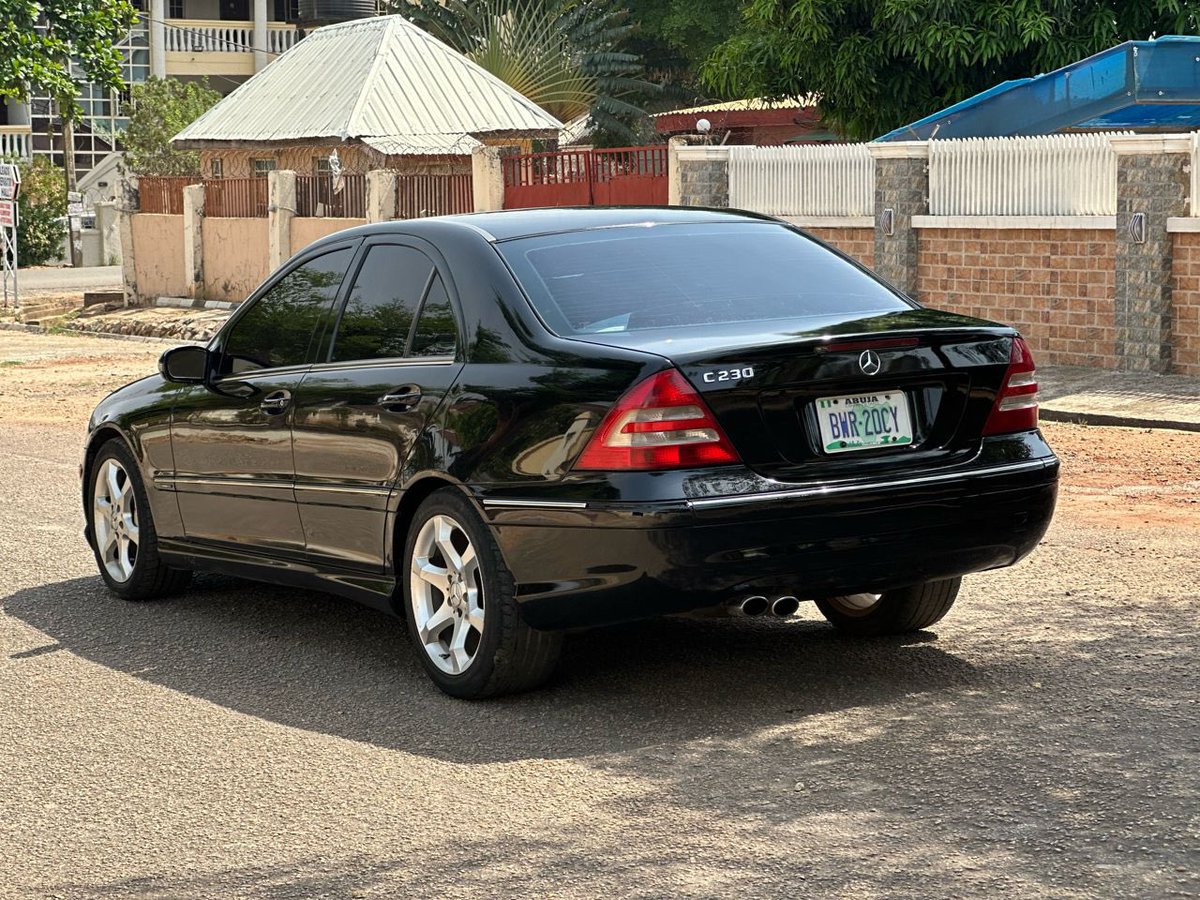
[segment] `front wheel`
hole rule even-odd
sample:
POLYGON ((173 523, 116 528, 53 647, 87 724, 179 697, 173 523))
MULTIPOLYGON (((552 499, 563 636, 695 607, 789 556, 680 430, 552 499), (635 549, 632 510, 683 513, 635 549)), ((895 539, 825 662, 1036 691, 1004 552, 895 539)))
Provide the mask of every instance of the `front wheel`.
POLYGON ((936 623, 948 613, 956 598, 961 584, 961 577, 928 582, 879 594, 862 593, 819 600, 815 602, 827 620, 838 629, 850 634, 865 636, 906 633, 923 629, 936 623))
POLYGON ((127 600, 151 600, 175 593, 186 587, 191 575, 189 571, 168 567, 159 557, 156 534, 145 489, 134 457, 124 444, 112 439, 102 446, 89 472, 90 502, 87 509, 92 545, 101 576, 112 591, 127 600))
POLYGON ((462 699, 476 699, 529 690, 543 683, 554 671, 562 644, 562 634, 534 630, 525 623, 516 604, 514 579, 505 564, 493 535, 466 498, 454 488, 435 491, 418 508, 408 532, 399 578, 402 584, 409 633, 427 674, 443 692, 462 699))

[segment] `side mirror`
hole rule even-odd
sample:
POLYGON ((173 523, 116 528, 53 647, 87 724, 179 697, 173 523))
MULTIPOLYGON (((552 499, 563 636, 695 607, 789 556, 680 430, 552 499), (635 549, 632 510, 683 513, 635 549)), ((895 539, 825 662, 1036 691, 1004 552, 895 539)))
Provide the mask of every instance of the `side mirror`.
POLYGON ((171 382, 187 384, 201 384, 207 380, 209 353, 205 347, 192 345, 171 348, 163 353, 159 360, 159 371, 163 378, 171 382))

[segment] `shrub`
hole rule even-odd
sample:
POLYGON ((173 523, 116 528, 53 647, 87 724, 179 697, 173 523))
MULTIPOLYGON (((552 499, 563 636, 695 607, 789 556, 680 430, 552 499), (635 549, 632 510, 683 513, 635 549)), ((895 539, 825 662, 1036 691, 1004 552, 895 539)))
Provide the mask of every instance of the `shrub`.
POLYGON ((67 231, 64 219, 66 212, 66 189, 64 173, 44 157, 35 157, 33 162, 21 165, 22 184, 18 201, 19 221, 17 236, 19 264, 23 266, 41 265, 58 258, 67 231))

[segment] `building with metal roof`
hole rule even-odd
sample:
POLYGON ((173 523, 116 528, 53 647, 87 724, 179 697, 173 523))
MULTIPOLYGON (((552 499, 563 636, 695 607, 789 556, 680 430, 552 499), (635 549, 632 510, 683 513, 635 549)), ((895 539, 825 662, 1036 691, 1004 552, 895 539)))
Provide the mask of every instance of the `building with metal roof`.
POLYGON ((708 120, 711 133, 732 144, 773 145, 800 142, 822 142, 836 139, 821 126, 817 96, 809 95, 804 97, 779 99, 755 98, 719 102, 662 112, 653 115, 654 126, 659 133, 667 136, 696 134, 698 121, 708 120))
POLYGON ((1200 129, 1200 36, 1162 36, 1155 40, 1126 42, 1054 71, 1029 78, 1008 81, 880 137, 877 141, 897 141, 981 137, 1023 136, 1092 131, 1179 132, 1200 129))
POLYGON ((202 151, 206 175, 259 174, 274 167, 308 170, 294 162, 325 159, 336 148, 342 168, 349 171, 395 166, 398 159, 450 162, 466 166, 472 149, 482 144, 527 147, 534 140, 556 140, 562 123, 484 69, 398 15, 350 21, 317 29, 174 137, 175 147, 202 151))

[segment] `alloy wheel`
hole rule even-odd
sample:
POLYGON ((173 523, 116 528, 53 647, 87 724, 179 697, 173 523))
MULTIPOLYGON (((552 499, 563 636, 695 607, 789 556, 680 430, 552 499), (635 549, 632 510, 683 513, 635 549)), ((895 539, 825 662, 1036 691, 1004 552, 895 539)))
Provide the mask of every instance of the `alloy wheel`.
POLYGON ((430 659, 441 671, 454 675, 463 674, 472 664, 480 647, 484 626, 484 616, 482 575, 474 547, 463 526, 451 516, 439 513, 429 518, 422 526, 415 540, 410 565, 410 596, 417 635, 430 659))
POLYGON ((124 583, 132 577, 136 565, 140 542, 137 503, 132 481, 128 473, 118 460, 109 457, 101 463, 95 474, 93 494, 93 527, 96 546, 106 571, 114 581, 124 583))

